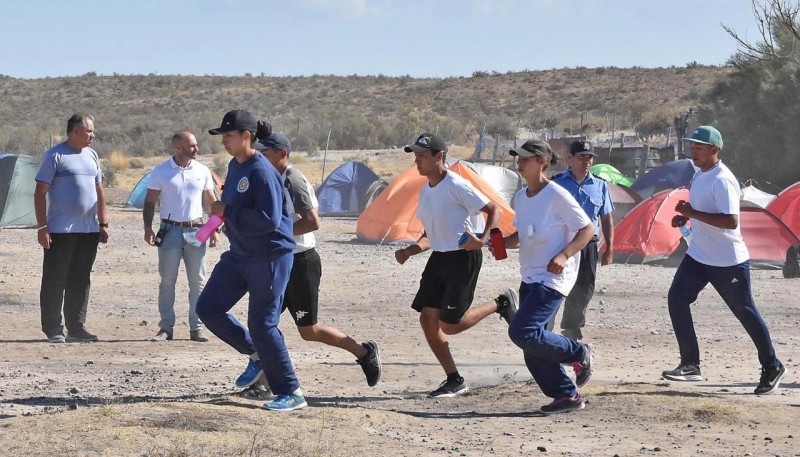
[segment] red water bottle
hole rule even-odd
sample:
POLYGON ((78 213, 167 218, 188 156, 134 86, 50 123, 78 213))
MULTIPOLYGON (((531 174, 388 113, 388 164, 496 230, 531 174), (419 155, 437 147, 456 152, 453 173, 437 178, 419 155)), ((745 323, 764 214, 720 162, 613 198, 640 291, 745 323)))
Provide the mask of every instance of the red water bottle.
POLYGON ((507 254, 506 250, 504 237, 500 229, 495 227, 490 230, 490 239, 489 241, 492 248, 493 255, 496 260, 502 260, 507 258, 507 254))

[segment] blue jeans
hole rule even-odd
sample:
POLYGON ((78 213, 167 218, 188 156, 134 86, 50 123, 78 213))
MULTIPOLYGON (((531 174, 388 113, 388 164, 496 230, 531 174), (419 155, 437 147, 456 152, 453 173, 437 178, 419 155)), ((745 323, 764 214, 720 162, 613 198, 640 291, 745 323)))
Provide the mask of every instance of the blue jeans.
POLYGON ((522 349, 527 368, 545 395, 552 398, 570 397, 576 395, 577 389, 560 364, 582 361, 584 357, 584 346, 578 342, 546 329, 546 325, 556 313, 564 298, 562 294, 539 283, 529 284, 523 282, 520 286, 520 307, 510 324, 508 332, 512 342, 522 349))
POLYGON ((198 300, 197 313, 209 330, 243 355, 258 354, 271 391, 276 395, 290 393, 300 387, 282 334, 278 327, 283 299, 293 262, 293 256, 291 252, 274 259, 251 257, 243 258, 229 251, 221 256, 198 300), (249 331, 229 312, 236 303, 249 291, 248 322, 249 331))
POLYGON ((755 305, 751 290, 749 261, 729 267, 716 267, 703 264, 685 255, 675 275, 668 294, 668 306, 674 332, 678 343, 682 364, 700 365, 699 349, 691 312, 690 305, 695 302, 700 291, 710 282, 745 329, 756 346, 760 363, 765 367, 777 367, 781 364, 776 356, 767 327, 755 305))
POLYGON ((165 329, 172 329, 177 321, 174 309, 175 297, 175 290, 181 259, 184 262, 189 289, 188 301, 189 305, 189 320, 190 330, 196 330, 202 328, 202 323, 196 312, 197 301, 204 287, 205 269, 206 243, 199 243, 195 237, 198 228, 173 226, 167 224, 165 234, 161 245, 158 249, 160 282, 159 288, 158 303, 160 318, 159 327, 165 329))

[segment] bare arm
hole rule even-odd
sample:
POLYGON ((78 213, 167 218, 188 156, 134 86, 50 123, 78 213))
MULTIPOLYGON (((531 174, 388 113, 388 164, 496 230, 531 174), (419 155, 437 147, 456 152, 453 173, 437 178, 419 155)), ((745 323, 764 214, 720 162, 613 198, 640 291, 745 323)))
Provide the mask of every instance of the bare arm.
MULTIPOLYGON (((102 183, 96 184, 97 202, 97 210, 98 220, 100 224, 106 225, 109 223, 108 212, 104 191, 102 183)), ((101 226, 99 229, 100 243, 107 243, 109 236, 109 228, 101 226)))
POLYGON ((312 232, 318 230, 320 226, 320 219, 316 209, 310 208, 312 209, 296 213, 301 217, 293 225, 293 234, 296 236, 312 232))
POLYGON ((395 257, 398 263, 403 264, 408 260, 411 256, 419 254, 431 248, 429 241, 425 232, 423 233, 416 243, 395 252, 395 257))
POLYGON ((568 259, 580 251, 587 245, 594 235, 594 225, 590 223, 577 232, 575 236, 549 263, 547 267, 547 271, 554 274, 561 274, 568 259))
POLYGON ((35 215, 39 229, 37 231, 37 236, 39 244, 45 249, 49 249, 51 240, 50 234, 48 229, 46 226, 47 222, 46 213, 47 207, 46 198, 50 185, 41 181, 37 181, 34 193, 34 205, 35 215))
POLYGON ((692 207, 690 203, 684 200, 680 200, 676 205, 675 210, 683 216, 695 219, 718 228, 729 229, 734 229, 738 227, 739 221, 738 215, 718 213, 709 213, 696 210, 692 207))
POLYGON ((160 190, 148 189, 145 198, 143 209, 144 235, 144 239, 149 245, 154 246, 155 238, 155 234, 152 228, 152 223, 155 212, 155 206, 159 199, 160 195, 160 190))
POLYGON ((601 228, 606 245, 606 249, 601 258, 601 265, 604 266, 611 264, 613 261, 613 246, 614 240, 613 217, 610 213, 600 217, 601 228))

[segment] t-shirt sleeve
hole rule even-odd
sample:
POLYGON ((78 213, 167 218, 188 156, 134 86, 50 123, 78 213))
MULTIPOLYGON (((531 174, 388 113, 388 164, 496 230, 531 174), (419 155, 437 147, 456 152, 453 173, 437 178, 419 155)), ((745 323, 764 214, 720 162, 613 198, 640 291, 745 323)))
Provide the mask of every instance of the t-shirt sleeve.
POLYGON ((56 158, 56 153, 50 152, 43 157, 41 165, 34 180, 49 184, 51 184, 56 174, 57 167, 56 158))
POLYGON ((155 190, 162 191, 162 183, 160 177, 159 168, 161 167, 157 167, 151 171, 149 175, 147 186, 147 190, 155 190))
POLYGON ((452 189, 455 197, 470 214, 476 214, 485 206, 489 203, 489 199, 472 185, 469 182, 465 181, 461 183, 456 182, 452 189))
POLYGON ((723 214, 734 215, 738 215, 740 212, 740 192, 738 184, 727 179, 720 179, 715 182, 711 190, 715 205, 719 212, 723 214))
POLYGON ((292 168, 289 173, 287 173, 285 184, 286 190, 291 200, 296 213, 313 209, 313 201, 309 189, 310 188, 305 179, 301 174, 292 172, 292 168))
POLYGON ((570 231, 576 232, 582 229, 588 225, 592 224, 591 220, 573 197, 565 192, 561 194, 562 198, 562 201, 560 205, 560 218, 570 231))
POLYGON ((103 173, 102 168, 100 164, 98 155, 97 155, 96 151, 92 150, 91 151, 92 155, 92 159, 94 160, 96 167, 97 170, 95 178, 95 184, 101 184, 103 179, 103 173))
POLYGON ((212 177, 210 169, 206 168, 204 171, 205 179, 205 183, 203 187, 204 192, 205 191, 209 191, 209 190, 213 191, 215 188, 214 181, 212 177))

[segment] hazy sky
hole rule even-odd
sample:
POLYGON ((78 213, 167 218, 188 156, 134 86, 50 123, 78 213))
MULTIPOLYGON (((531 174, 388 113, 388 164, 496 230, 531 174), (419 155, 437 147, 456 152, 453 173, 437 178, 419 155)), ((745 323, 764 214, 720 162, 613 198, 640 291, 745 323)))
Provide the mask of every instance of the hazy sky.
POLYGON ((274 75, 351 74, 425 77, 468 76, 475 71, 533 70, 582 66, 655 67, 685 64, 694 61, 703 64, 723 64, 736 50, 736 43, 722 30, 721 22, 754 39, 758 36, 749 0, 275 0, 0 0, 0 73, 20 78, 77 75, 92 71, 102 74, 189 74, 242 75, 246 73, 274 75))

